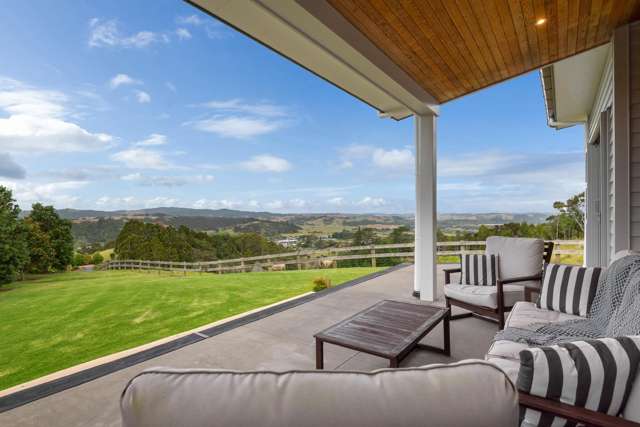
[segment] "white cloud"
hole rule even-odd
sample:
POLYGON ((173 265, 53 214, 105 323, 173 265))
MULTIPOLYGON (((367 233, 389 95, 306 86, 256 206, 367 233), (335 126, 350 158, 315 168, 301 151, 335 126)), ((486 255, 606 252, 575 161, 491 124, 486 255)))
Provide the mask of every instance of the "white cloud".
POLYGON ((230 100, 215 100, 199 105, 208 109, 214 110, 215 114, 208 118, 199 120, 189 123, 199 130, 216 134, 223 137, 245 139, 273 132, 289 124, 289 112, 282 106, 270 103, 246 103, 239 99, 230 100))
POLYGON ((308 203, 306 200, 301 199, 297 198, 298 199, 293 199, 289 200, 288 205, 295 208, 300 209, 307 207, 308 203))
POLYGON ((167 197, 159 196, 149 199, 145 200, 145 207, 149 208, 154 207, 168 207, 175 206, 179 201, 179 199, 167 197))
POLYGON ((44 183, 21 182, 9 181, 7 182, 0 182, 0 185, 3 185, 11 189, 15 198, 23 209, 28 208, 34 203, 38 202, 46 204, 51 204, 57 207, 72 207, 80 198, 76 195, 67 192, 75 192, 87 184, 84 182, 77 182, 73 181, 50 183, 42 184, 44 183))
POLYGON ((282 123, 270 121, 262 118, 257 118, 234 116, 225 117, 215 116, 208 119, 201 120, 194 122, 195 129, 216 134, 222 137, 236 138, 241 139, 249 138, 265 134, 270 133, 282 127, 282 123))
POLYGON ((276 172, 278 173, 287 171, 291 169, 291 164, 285 159, 267 154, 255 156, 241 164, 244 169, 254 172, 276 172))
POLYGON ((385 199, 380 197, 374 197, 366 196, 356 203, 356 205, 369 208, 380 207, 386 205, 387 203, 385 199))
POLYGON ((389 172, 404 172, 413 171, 415 167, 415 161, 414 156, 411 150, 407 148, 401 149, 393 149, 387 150, 369 145, 363 144, 353 144, 339 150, 340 157, 338 164, 338 168, 343 169, 350 169, 354 167, 359 163, 369 166, 369 165, 389 172))
POLYGON ((573 152, 517 153, 495 151, 489 152, 467 153, 463 155, 442 158, 438 165, 439 185, 439 207, 442 212, 549 212, 555 200, 565 200, 571 195, 584 190, 584 153, 580 151, 573 152))
POLYGON ((166 136, 161 134, 153 133, 152 133, 145 139, 137 142, 133 145, 140 146, 151 146, 164 145, 168 143, 168 140, 166 136))
POLYGON ((402 150, 394 149, 390 150, 378 149, 373 150, 372 158, 373 164, 378 167, 389 170, 402 171, 412 171, 415 167, 415 160, 412 152, 408 149, 400 149, 402 150))
POLYGON ((209 39, 217 39, 221 38, 225 35, 224 28, 220 23, 212 19, 208 18, 202 18, 199 16, 194 14, 187 16, 180 16, 176 18, 176 22, 181 25, 188 25, 196 27, 200 27, 204 28, 205 33, 209 39))
POLYGON ((200 16, 193 14, 192 15, 186 16, 180 16, 176 18, 176 22, 180 24, 185 24, 197 26, 204 24, 206 22, 200 16))
POLYGON ((113 140, 113 136, 103 133, 92 133, 69 120, 77 114, 67 106, 71 101, 67 95, 59 91, 43 90, 31 87, 16 80, 0 77, 0 109, 9 115, 0 119, 0 150, 11 152, 27 152, 35 154, 45 152, 91 151, 108 147, 113 140))
POLYGON ((154 176, 146 175, 138 172, 136 173, 128 174, 121 177, 122 180, 132 182, 142 186, 148 186, 177 187, 192 184, 209 184, 215 181, 214 176, 210 175, 165 176, 154 176))
POLYGON ((236 98, 237 99, 223 100, 215 100, 204 103, 203 106, 217 111, 221 113, 245 113, 253 115, 268 117, 285 117, 290 115, 285 107, 271 103, 266 102, 256 103, 248 103, 236 98))
POLYGON ((143 103, 147 103, 151 102, 151 96, 146 92, 140 90, 136 90, 135 92, 136 96, 138 102, 142 104, 143 103))
POLYGON ((135 169, 153 169, 162 170, 171 168, 173 166, 164 157, 162 153, 152 150, 140 148, 133 148, 125 150, 116 153, 111 156, 111 159, 125 164, 127 167, 135 169))
POLYGON ((135 206, 137 202, 136 198, 132 196, 118 197, 102 196, 96 200, 95 205, 100 208, 119 209, 126 209, 131 208, 135 206))
POLYGON ((0 119, 0 149, 15 152, 30 152, 35 153, 48 151, 53 152, 88 151, 106 148, 113 139, 110 135, 99 133, 90 133, 76 124, 55 118, 47 118, 31 116, 15 115, 5 119, 0 119))
POLYGON ((223 199, 221 200, 217 200, 199 199, 192 204, 193 208, 200 209, 236 209, 242 206, 243 204, 242 202, 223 199))
POLYGON ((130 85, 143 84, 140 80, 135 79, 128 75, 120 73, 116 75, 111 79, 110 78, 109 84, 112 89, 115 89, 123 85, 130 85))
POLYGON ((150 31, 142 31, 128 35, 123 34, 120 30, 117 20, 113 19, 104 21, 98 18, 92 18, 89 23, 90 29, 90 34, 88 43, 90 47, 111 47, 134 48, 142 48, 147 47, 155 43, 166 43, 170 40, 167 35, 150 31))
POLYGON ((15 179, 24 179, 26 176, 26 170, 22 166, 15 162, 11 156, 7 153, 0 153, 0 177, 10 178, 15 179))
POLYGON ((187 40, 192 38, 192 36, 188 29, 184 28, 177 28, 175 32, 179 39, 182 40, 187 40))
POLYGON ((345 199, 342 197, 333 197, 335 198, 328 199, 327 202, 328 204, 336 206, 343 206, 345 203, 345 199))
POLYGON ((265 205, 266 208, 272 210, 278 210, 283 208, 284 207, 284 203, 280 200, 272 200, 274 201, 267 202, 265 205))

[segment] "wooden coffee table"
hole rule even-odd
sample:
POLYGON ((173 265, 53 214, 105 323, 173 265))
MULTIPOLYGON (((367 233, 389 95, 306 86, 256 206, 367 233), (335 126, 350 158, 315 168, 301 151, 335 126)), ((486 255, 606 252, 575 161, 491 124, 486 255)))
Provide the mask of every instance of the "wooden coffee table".
POLYGON ((323 346, 325 342, 363 352, 385 358, 389 360, 391 368, 396 368, 403 359, 416 347, 450 355, 450 334, 449 330, 450 308, 384 300, 314 335, 316 342, 316 369, 323 369, 323 346), (434 327, 442 321, 444 329, 444 342, 443 349, 419 343, 434 327))

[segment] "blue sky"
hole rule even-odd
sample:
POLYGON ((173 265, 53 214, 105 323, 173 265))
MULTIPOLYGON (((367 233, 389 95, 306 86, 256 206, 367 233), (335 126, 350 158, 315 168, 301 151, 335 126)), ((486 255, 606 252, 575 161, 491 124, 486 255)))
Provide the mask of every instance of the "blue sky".
MULTIPOLYGON (((375 110, 181 1, 134 2, 128 1, 91 2, 19 1, 4 1, 0 14, 0 184, 9 186, 24 209, 36 200, 62 207, 111 210, 164 206, 300 212, 365 212, 410 213, 414 210, 413 120, 396 121, 378 118, 375 110)), ((554 200, 565 199, 584 187, 583 127, 556 131, 547 127, 539 78, 535 72, 443 105, 438 120, 439 212, 548 212, 554 200)))

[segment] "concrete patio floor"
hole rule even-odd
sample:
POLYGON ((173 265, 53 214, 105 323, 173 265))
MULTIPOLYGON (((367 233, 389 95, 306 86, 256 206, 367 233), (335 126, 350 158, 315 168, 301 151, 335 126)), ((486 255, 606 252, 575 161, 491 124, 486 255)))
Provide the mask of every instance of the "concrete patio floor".
MULTIPOLYGON (((411 295, 413 287, 413 267, 409 266, 380 276, 358 285, 347 288, 193 344, 172 352, 0 414, 0 426, 120 426, 119 397, 128 380, 143 370, 152 367, 195 368, 215 368, 244 370, 267 369, 275 370, 310 369, 315 368, 315 346, 313 334, 383 299, 390 299, 417 302, 411 295)), ((498 329, 496 324, 475 318, 468 318, 451 322, 452 357, 416 349, 402 362, 401 366, 418 366, 433 363, 447 363, 468 358, 483 358, 493 336, 498 329)), ((325 343, 325 369, 372 370, 387 367, 387 360, 325 343)), ((442 327, 441 324, 422 341, 437 346, 442 346, 442 327)), ((438 281, 441 289, 444 277, 440 270, 438 281)), ((445 304, 441 299, 438 304, 445 304)))

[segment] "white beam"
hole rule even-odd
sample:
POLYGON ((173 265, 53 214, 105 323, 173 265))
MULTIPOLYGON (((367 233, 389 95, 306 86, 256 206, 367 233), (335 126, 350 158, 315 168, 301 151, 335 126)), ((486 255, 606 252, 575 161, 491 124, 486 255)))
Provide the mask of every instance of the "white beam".
POLYGON ((415 115, 416 173, 415 257, 414 268, 414 291, 420 293, 420 299, 426 301, 433 301, 437 300, 436 249, 437 234, 436 193, 437 181, 436 158, 436 115, 415 115))

